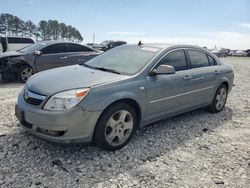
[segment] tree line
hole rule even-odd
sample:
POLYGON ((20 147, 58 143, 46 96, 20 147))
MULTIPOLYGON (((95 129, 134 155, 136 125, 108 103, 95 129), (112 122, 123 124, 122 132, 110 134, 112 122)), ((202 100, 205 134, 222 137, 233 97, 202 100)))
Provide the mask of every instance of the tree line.
POLYGON ((79 42, 83 40, 83 37, 82 37, 80 32, 74 27, 70 25, 66 25, 65 23, 61 23, 56 20, 41 20, 38 24, 38 25, 35 24, 30 20, 25 21, 18 17, 7 13, 5 14, 0 14, 0 34, 4 34, 8 35, 12 34, 24 36, 34 36, 38 39, 39 38, 43 40, 64 40, 75 41, 79 42))

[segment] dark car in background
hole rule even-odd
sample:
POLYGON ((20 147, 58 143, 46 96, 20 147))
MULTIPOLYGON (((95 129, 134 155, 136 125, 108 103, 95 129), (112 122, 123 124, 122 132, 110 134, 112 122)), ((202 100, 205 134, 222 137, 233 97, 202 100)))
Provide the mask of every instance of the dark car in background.
POLYGON ((211 53, 212 53, 218 57, 227 57, 229 55, 230 49, 220 48, 216 48, 212 50, 211 49, 211 53))
POLYGON ((247 53, 247 57, 250 57, 250 49, 247 49, 245 52, 247 53))
POLYGON ((90 47, 70 42, 58 41, 43 41, 24 48, 18 51, 14 52, 6 52, 0 54, 0 71, 2 80, 15 80, 17 79, 21 82, 26 82, 27 80, 32 74, 49 69, 70 65, 86 63, 85 62, 100 54, 101 52, 90 47))
POLYGON ((91 46, 94 48, 102 51, 106 51, 112 48, 126 44, 128 43, 124 41, 117 41, 109 40, 105 40, 107 41, 103 41, 102 43, 95 45, 91 46))

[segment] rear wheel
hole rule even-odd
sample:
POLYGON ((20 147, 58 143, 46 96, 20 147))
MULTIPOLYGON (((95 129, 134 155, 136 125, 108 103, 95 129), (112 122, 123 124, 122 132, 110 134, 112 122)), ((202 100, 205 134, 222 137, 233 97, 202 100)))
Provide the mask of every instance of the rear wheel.
POLYGON ((114 150, 119 149, 126 145, 129 141, 134 133, 137 123, 137 119, 135 110, 130 106, 124 103, 121 103, 113 105, 106 110, 104 112, 101 116, 97 124, 96 129, 94 135, 94 141, 97 145, 103 149, 110 150, 114 150))
POLYGON ((208 108, 209 111, 213 113, 216 113, 222 111, 225 105, 227 100, 228 90, 227 86, 225 84, 221 84, 219 88, 217 90, 212 103, 208 108))
POLYGON ((19 81, 23 83, 25 83, 28 79, 28 78, 32 76, 34 72, 33 73, 33 69, 29 66, 27 65, 25 65, 23 66, 18 69, 17 76, 19 81))

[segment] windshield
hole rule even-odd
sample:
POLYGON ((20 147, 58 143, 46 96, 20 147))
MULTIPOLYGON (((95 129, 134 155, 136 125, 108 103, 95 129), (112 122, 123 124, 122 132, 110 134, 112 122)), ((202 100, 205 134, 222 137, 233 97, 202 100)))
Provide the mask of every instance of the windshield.
POLYGON ((35 43, 37 44, 30 45, 19 50, 18 49, 19 52, 28 53, 34 53, 35 51, 39 51, 45 47, 46 45, 47 47, 47 43, 45 42, 38 42, 40 43, 35 43))
POLYGON ((122 46, 113 49, 102 54, 92 59, 86 63, 84 64, 90 67, 97 68, 108 69, 125 74, 129 74, 131 75, 136 73, 142 69, 157 53, 159 50, 159 48, 148 47, 128 46, 122 46))

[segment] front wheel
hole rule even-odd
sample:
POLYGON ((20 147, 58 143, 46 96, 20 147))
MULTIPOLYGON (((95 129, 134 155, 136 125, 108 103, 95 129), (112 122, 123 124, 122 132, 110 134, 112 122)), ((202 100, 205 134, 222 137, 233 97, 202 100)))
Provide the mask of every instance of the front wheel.
POLYGON ((131 138, 134 133, 137 123, 137 117, 134 108, 133 108, 125 103, 121 103, 113 105, 106 110, 104 112, 101 116, 97 124, 94 135, 94 141, 100 148, 108 150, 116 150, 121 148, 127 144, 131 138))
POLYGON ((209 111, 213 113, 216 113, 222 111, 225 105, 227 100, 228 90, 227 86, 225 84, 221 84, 219 88, 217 90, 212 103, 208 108, 209 111))
POLYGON ((19 81, 23 83, 25 83, 28 79, 28 78, 32 76, 34 72, 33 71, 33 70, 30 66, 26 65, 24 66, 23 66, 18 69, 17 76, 19 81))

